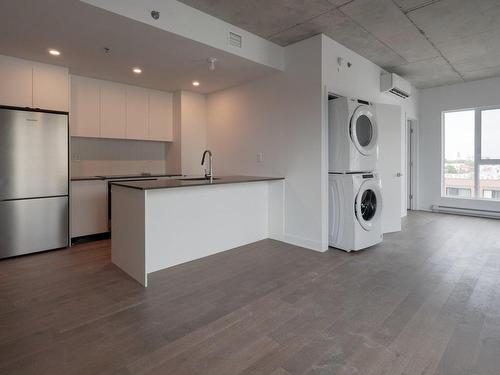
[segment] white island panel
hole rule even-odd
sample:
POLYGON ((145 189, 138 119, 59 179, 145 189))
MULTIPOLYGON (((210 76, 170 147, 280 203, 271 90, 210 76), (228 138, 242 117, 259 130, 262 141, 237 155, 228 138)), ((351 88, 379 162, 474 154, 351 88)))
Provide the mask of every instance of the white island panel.
POLYGON ((146 258, 145 247, 145 203, 144 199, 145 195, 145 191, 126 188, 113 185, 112 204, 112 262, 143 285, 147 286, 146 258))
POLYGON ((283 180, 260 181, 167 188, 140 189, 117 185, 112 185, 112 262, 143 285, 147 287, 147 274, 156 271, 268 238, 281 239, 283 231, 283 180))
POLYGON ((246 244, 267 238, 269 233, 268 226, 269 219, 268 212, 268 183, 264 182, 247 183, 194 187, 178 189, 148 190, 146 194, 146 227, 147 263, 146 268, 148 273, 223 251, 246 244))

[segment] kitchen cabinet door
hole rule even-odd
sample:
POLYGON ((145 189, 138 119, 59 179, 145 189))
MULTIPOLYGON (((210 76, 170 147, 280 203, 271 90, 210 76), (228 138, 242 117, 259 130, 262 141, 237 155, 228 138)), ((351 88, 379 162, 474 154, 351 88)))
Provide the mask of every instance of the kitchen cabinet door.
POLYGON ((99 115, 100 107, 100 82, 96 80, 73 75, 71 78, 71 97, 70 120, 70 132, 72 136, 89 137, 100 137, 100 119, 99 115))
POLYGON ((148 90, 136 87, 127 86, 126 91, 126 137, 129 139, 148 140, 148 99, 149 101, 148 90))
POLYGON ((32 107, 33 96, 32 95, 32 82, 33 70, 31 62, 5 56, 0 56, 0 105, 22 107, 32 107))
POLYGON ((126 139, 126 87, 127 86, 111 82, 101 81, 100 100, 100 137, 106 138, 126 139))
POLYGON ((34 63, 33 68, 33 107, 43 109, 68 112, 68 102, 69 80, 68 69, 57 66, 48 65, 44 64, 34 63))
POLYGON ((107 182, 102 180, 86 180, 82 181, 71 181, 70 199, 71 235, 72 238, 76 237, 109 232, 108 223, 107 182))
POLYGON ((149 139, 157 141, 173 141, 173 127, 172 104, 172 94, 158 91, 150 90, 149 99, 149 139))

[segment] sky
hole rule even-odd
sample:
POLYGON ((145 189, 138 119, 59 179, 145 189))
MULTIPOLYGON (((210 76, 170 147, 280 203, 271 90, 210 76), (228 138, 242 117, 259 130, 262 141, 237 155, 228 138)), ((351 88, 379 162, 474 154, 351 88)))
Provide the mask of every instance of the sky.
MULTIPOLYGON (((464 159, 474 159, 474 127, 475 115, 474 110, 468 110, 466 111, 449 112, 444 114, 445 146, 445 156, 447 160, 464 159)), ((482 111, 482 158, 496 158, 500 159, 500 109, 495 109, 491 110, 486 110, 482 111)))
POLYGON ((474 159, 474 111, 469 111, 449 112, 444 114, 444 121, 445 157, 447 160, 466 159, 474 159))

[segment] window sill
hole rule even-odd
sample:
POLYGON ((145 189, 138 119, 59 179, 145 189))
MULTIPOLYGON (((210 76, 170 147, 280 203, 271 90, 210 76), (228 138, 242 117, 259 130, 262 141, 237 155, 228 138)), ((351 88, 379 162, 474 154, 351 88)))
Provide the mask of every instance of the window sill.
POLYGON ((500 203, 500 199, 493 199, 483 198, 465 197, 447 196, 440 195, 442 196, 440 197, 445 199, 462 200, 470 201, 487 202, 496 202, 500 203))

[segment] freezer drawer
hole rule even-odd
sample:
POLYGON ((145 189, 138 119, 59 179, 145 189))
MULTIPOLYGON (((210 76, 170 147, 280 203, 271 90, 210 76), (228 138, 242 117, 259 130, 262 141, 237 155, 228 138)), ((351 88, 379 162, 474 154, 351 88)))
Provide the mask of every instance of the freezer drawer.
POLYGON ((0 258, 8 257, 46 250, 64 247, 68 246, 68 196, 60 197, 36 199, 32 199, 8 201, 0 201, 0 258))
POLYGON ((0 200, 60 196, 68 194, 68 116, 63 114, 36 112, 0 108, 0 200))

